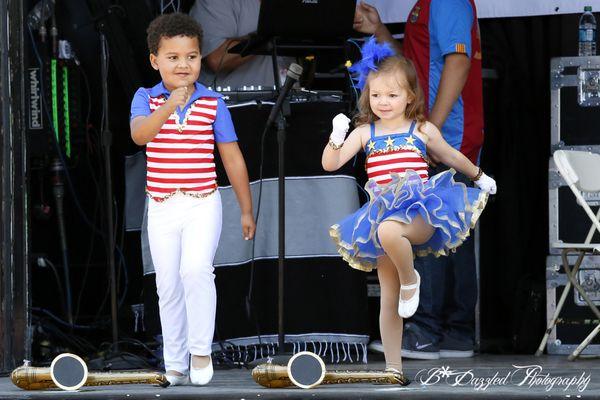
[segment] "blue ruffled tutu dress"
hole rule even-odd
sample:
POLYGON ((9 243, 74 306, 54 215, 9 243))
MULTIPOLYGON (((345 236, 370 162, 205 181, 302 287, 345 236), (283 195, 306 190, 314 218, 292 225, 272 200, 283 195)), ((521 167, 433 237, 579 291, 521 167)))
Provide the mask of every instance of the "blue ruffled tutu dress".
POLYGON ((433 235, 426 243, 412 246, 415 256, 424 256, 430 254, 437 256, 446 255, 460 245, 470 235, 470 229, 474 227, 487 202, 487 193, 454 180, 455 171, 451 169, 428 178, 428 171, 426 146, 420 138, 413 134, 416 125, 414 121, 408 132, 380 136, 376 136, 374 124, 371 124, 371 136, 366 145, 366 166, 368 181, 365 188, 369 195, 369 201, 358 210, 330 228, 330 234, 337 246, 338 251, 351 267, 365 271, 370 271, 376 267, 377 257, 384 255, 384 251, 379 242, 377 235, 377 227, 384 221, 390 220, 409 223, 418 215, 435 228, 433 235))

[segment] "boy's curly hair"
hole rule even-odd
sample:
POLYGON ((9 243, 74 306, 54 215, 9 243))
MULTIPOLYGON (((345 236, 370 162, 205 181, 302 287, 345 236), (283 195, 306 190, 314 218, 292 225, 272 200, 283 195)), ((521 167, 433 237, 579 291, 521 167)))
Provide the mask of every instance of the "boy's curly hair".
POLYGON ((192 38, 197 38, 200 51, 201 52, 203 33, 202 28, 195 19, 186 14, 180 13, 169 13, 157 17, 151 22, 147 29, 147 41, 148 49, 151 54, 157 54, 160 41, 163 37, 170 38, 183 35, 192 38))

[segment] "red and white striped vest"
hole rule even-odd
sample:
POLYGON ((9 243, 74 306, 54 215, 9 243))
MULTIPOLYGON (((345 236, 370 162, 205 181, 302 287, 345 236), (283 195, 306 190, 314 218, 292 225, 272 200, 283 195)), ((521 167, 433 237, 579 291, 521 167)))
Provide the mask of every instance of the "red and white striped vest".
MULTIPOLYGON (((215 191, 217 187, 214 157, 214 149, 215 143, 212 125, 216 118, 217 106, 217 98, 204 97, 196 100, 187 111, 183 121, 179 121, 178 115, 175 111, 164 124, 154 139, 146 145, 147 165, 147 192, 154 200, 161 201, 178 192, 200 197, 208 195, 215 191)), ((149 102, 152 113, 166 101, 165 96, 150 97, 149 102)))

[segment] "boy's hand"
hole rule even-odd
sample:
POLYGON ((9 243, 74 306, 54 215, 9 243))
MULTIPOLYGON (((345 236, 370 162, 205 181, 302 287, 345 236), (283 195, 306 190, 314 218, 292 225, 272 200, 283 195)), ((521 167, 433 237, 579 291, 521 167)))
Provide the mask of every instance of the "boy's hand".
POLYGON ((165 104, 168 104, 174 111, 178 107, 183 108, 187 102, 188 96, 188 90, 187 85, 176 89, 172 91, 168 99, 165 104))
POLYGON ((347 132, 349 128, 350 120, 347 116, 342 113, 335 115, 332 121, 332 125, 333 127, 332 132, 330 136, 330 139, 334 144, 339 145, 343 143, 345 139, 347 132))
POLYGON ((244 240, 249 240, 253 239, 255 234, 256 226, 252 213, 242 213, 241 217, 242 233, 243 231, 244 240))

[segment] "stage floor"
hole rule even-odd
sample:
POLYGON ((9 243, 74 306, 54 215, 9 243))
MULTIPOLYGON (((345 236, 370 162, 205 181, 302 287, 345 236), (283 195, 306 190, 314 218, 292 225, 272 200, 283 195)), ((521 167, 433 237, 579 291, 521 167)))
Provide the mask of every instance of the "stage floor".
MULTIPOLYGON (((259 399, 356 399, 387 398, 452 399, 491 398, 504 400, 522 398, 532 399, 543 398, 582 399, 600 398, 600 358, 585 358, 570 363, 565 356, 513 356, 479 355, 470 359, 449 359, 430 361, 405 360, 405 373, 413 381, 407 388, 384 385, 358 384, 324 385, 308 390, 295 388, 283 389, 269 389, 261 387, 252 380, 249 369, 217 370, 211 384, 205 387, 183 387, 163 388, 146 385, 126 385, 82 388, 79 392, 48 391, 24 391, 14 386, 8 377, 0 377, 0 399, 193 399, 236 399, 240 400, 259 399)), ((368 369, 382 369, 384 365, 380 356, 369 354, 369 365, 328 365, 327 370, 368 369)))

